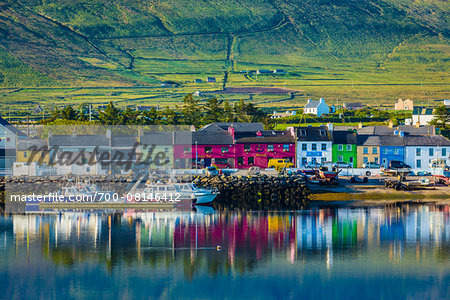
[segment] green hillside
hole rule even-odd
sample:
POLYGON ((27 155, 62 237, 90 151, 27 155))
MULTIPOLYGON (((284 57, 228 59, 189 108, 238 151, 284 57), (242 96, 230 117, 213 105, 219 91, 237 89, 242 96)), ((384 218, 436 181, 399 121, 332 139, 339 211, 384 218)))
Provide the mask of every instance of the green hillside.
POLYGON ((92 1, 70 0, 0 0, 0 47, 0 96, 5 104, 16 105, 18 100, 31 104, 82 102, 103 103, 112 99, 121 105, 153 103, 175 105, 184 94, 197 91, 219 90, 225 87, 282 87, 298 91, 295 96, 235 94, 218 93, 218 97, 233 100, 244 98, 274 108, 301 107, 308 97, 324 97, 332 102, 347 101, 359 101, 375 104, 390 104, 399 97, 413 99, 419 102, 448 98, 449 70, 449 3, 444 0, 257 0, 102 0, 92 1), (282 69, 288 72, 284 75, 260 75, 245 73, 257 69, 282 69), (165 80, 175 81, 181 84, 178 88, 161 88, 160 82, 165 80), (217 77, 217 84, 195 83, 195 79, 204 79, 208 76, 217 77), (12 94, 10 88, 25 88, 12 94), (82 92, 73 92, 78 87, 85 88, 82 92))

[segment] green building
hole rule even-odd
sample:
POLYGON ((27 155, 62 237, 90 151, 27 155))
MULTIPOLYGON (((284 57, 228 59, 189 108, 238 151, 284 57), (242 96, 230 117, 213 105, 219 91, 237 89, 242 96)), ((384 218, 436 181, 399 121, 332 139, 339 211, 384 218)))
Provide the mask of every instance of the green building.
POLYGON ((349 163, 353 167, 357 167, 357 135, 356 131, 352 130, 344 131, 335 130, 333 133, 332 158, 332 162, 340 162, 349 163))

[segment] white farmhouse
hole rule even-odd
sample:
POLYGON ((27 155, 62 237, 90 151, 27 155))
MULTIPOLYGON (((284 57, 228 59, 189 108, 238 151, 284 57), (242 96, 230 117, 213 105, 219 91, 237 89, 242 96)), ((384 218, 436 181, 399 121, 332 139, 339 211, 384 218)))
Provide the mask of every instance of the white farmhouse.
POLYGON ((328 114, 330 111, 330 109, 323 98, 322 98, 318 101, 313 101, 310 99, 308 99, 308 103, 305 105, 304 109, 304 113, 307 114, 313 114, 318 116, 319 117, 323 114, 328 114))
POLYGON ((319 165, 323 162, 328 161, 332 161, 332 132, 325 126, 315 127, 311 127, 292 127, 288 128, 296 139, 296 156, 297 168, 302 168, 308 165, 319 165))
POLYGON ((422 170, 431 171, 429 164, 432 160, 437 159, 445 159, 447 164, 450 165, 450 140, 442 136, 404 136, 405 154, 405 163, 411 166, 415 171, 422 170))
POLYGON ((412 119, 412 125, 418 125, 416 124, 423 125, 429 125, 428 123, 432 120, 433 120, 435 116, 434 113, 434 109, 431 107, 425 107, 415 106, 413 110, 412 119))

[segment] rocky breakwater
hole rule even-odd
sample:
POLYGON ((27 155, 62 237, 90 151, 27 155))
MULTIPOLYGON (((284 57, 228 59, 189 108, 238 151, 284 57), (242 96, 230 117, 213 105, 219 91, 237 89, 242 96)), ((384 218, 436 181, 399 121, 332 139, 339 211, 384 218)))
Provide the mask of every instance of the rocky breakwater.
POLYGON ((309 190, 303 177, 301 176, 269 176, 265 175, 247 176, 222 176, 213 176, 199 177, 195 178, 194 183, 201 187, 217 188, 220 194, 214 202, 214 207, 218 209, 267 210, 293 210, 305 208, 308 200, 309 190))

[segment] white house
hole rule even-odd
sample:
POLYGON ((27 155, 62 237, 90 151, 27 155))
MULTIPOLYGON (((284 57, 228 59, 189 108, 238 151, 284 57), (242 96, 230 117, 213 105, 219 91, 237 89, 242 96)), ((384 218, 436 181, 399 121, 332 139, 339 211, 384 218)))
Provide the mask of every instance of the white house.
POLYGON ((22 138, 26 138, 25 134, 13 126, 11 124, 1 117, 0 118, 0 175, 10 175, 12 172, 13 166, 16 156, 16 143, 18 139, 22 138))
POLYGON ((292 111, 279 112, 275 111, 273 113, 270 117, 272 119, 282 118, 296 115, 296 111, 292 110, 292 111))
POLYGON ((330 111, 330 109, 323 98, 322 98, 318 101, 313 101, 310 99, 308 99, 308 103, 305 105, 304 109, 304 113, 307 114, 313 114, 318 116, 319 117, 323 114, 328 114, 330 111))
POLYGON ((332 132, 325 126, 315 127, 311 127, 292 127, 288 128, 296 139, 296 154, 297 168, 302 168, 308 164, 312 165, 319 164, 326 161, 332 161, 332 132))
POLYGON ((428 125, 429 122, 434 119, 435 115, 434 114, 434 109, 431 107, 425 107, 415 106, 413 110, 412 119, 412 125, 417 125, 415 124, 424 125, 428 125))
POLYGON ((431 171, 429 164, 432 160, 439 158, 440 159, 445 159, 448 165, 450 165, 450 140, 442 136, 404 136, 405 152, 405 163, 411 166, 415 170, 422 170, 431 171))

